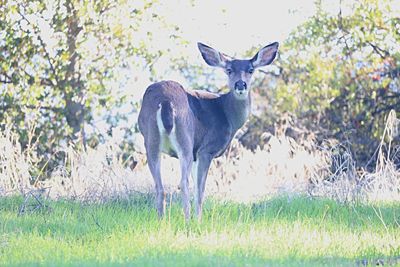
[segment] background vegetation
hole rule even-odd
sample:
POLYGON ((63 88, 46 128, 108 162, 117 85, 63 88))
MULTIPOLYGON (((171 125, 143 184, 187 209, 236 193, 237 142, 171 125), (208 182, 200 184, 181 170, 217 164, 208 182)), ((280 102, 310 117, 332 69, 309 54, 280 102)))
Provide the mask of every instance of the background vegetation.
POLYGON ((399 44, 400 32, 400 20, 398 11, 392 10, 392 3, 388 1, 359 1, 351 4, 341 0, 338 12, 333 14, 324 10, 321 2, 316 2, 317 12, 307 22, 297 28, 284 44, 278 64, 280 71, 276 83, 272 105, 278 114, 283 111, 293 112, 297 117, 304 118, 306 125, 326 138, 332 138, 349 145, 358 165, 365 166, 373 155, 383 133, 385 119, 392 108, 399 113, 400 101, 400 82, 399 78, 400 56, 399 44))
MULTIPOLYGON (((2 127, 11 124, 19 135, 19 141, 24 148, 28 143, 38 142, 38 153, 42 158, 41 165, 64 157, 57 151, 71 140, 79 141, 82 145, 95 146, 111 133, 112 128, 123 125, 125 137, 136 131, 134 122, 129 125, 124 124, 131 113, 135 113, 139 103, 120 89, 147 72, 150 79, 169 78, 153 68, 155 61, 170 60, 170 66, 183 75, 193 88, 214 89, 216 82, 207 66, 190 63, 185 55, 171 56, 171 46, 180 47, 188 45, 180 36, 180 25, 172 25, 157 13, 160 3, 153 1, 134 3, 123 1, 50 1, 40 0, 35 1, 5 1, 1 6, 0 76, 2 113, 0 118, 2 127), (166 33, 168 45, 157 46, 153 37, 155 27, 166 33), (99 130, 99 119, 106 126, 99 130), (135 73, 137 67, 141 68, 141 74, 135 73)), ((252 124, 241 140, 247 147, 254 149, 264 143, 259 136, 266 131, 274 132, 274 125, 284 113, 289 113, 317 135, 319 140, 331 138, 348 145, 359 166, 365 166, 373 156, 381 135, 387 114, 392 108, 398 113, 400 96, 399 65, 399 15, 392 1, 340 1, 339 10, 327 10, 326 3, 319 1, 315 2, 316 13, 293 31, 281 46, 279 59, 275 63, 275 68, 266 72, 256 80, 256 94, 263 103, 252 124)), ((127 152, 134 150, 133 144, 125 148, 127 152)), ((252 55, 258 46, 246 53, 252 55)), ((50 170, 56 166, 50 164, 50 170)))

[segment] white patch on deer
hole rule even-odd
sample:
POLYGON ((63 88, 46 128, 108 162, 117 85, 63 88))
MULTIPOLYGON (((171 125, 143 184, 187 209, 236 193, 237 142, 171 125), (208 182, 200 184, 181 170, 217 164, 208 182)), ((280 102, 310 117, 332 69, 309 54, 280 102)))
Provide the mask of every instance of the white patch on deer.
POLYGON ((163 124, 161 116, 161 104, 160 104, 156 114, 157 126, 159 131, 160 137, 160 150, 165 153, 169 155, 172 150, 180 159, 181 153, 181 149, 177 140, 177 138, 175 128, 175 124, 174 122, 173 127, 170 133, 171 134, 167 134, 166 130, 163 124))
POLYGON ((248 96, 248 90, 239 91, 235 89, 235 91, 234 95, 237 100, 243 100, 243 101, 247 100, 248 96))

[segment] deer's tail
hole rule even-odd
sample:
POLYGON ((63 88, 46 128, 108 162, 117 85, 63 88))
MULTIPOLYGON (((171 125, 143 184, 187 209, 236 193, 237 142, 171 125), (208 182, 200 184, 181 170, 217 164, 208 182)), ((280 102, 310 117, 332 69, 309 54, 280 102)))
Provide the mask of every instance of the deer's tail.
POLYGON ((164 101, 160 103, 161 109, 161 119, 164 127, 167 134, 170 134, 172 130, 174 121, 173 116, 174 118, 173 106, 171 102, 169 101, 164 101))

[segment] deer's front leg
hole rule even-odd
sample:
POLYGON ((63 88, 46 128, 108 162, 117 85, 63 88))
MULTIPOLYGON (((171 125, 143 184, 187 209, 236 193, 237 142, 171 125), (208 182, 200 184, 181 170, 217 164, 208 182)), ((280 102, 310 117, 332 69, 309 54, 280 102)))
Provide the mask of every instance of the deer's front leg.
POLYGON ((206 152, 204 153, 199 153, 197 160, 193 165, 192 174, 194 182, 195 194, 194 202, 195 204, 195 212, 198 219, 200 222, 202 215, 202 207, 204 198, 204 194, 207 176, 210 165, 213 158, 211 154, 206 152))

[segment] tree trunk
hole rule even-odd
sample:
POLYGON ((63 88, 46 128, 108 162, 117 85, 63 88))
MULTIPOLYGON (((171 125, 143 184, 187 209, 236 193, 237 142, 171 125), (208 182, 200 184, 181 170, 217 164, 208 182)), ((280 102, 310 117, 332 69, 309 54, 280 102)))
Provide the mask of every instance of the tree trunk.
POLYGON ((65 84, 64 91, 64 96, 66 111, 66 117, 68 125, 73 129, 73 139, 78 138, 85 148, 86 143, 84 128, 84 117, 85 113, 83 84, 80 79, 80 75, 76 71, 76 66, 79 55, 76 50, 76 40, 78 35, 82 29, 79 25, 79 20, 77 12, 71 0, 67 0, 65 4, 67 11, 67 42, 69 57, 69 62, 64 80, 65 84))

